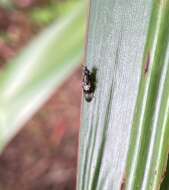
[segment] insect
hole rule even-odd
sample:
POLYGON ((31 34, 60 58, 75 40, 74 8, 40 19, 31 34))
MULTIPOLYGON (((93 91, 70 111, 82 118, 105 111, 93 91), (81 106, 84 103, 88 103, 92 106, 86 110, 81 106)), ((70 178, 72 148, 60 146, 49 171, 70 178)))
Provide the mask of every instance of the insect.
POLYGON ((93 99, 95 88, 95 75, 94 71, 93 73, 89 71, 87 67, 85 65, 83 72, 83 81, 82 85, 84 96, 86 101, 89 102, 93 99))

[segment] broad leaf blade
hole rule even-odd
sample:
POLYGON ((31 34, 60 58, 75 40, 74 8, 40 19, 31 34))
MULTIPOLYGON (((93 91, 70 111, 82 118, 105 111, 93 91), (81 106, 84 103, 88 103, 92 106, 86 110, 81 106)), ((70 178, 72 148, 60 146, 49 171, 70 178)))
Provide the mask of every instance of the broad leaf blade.
POLYGON ((96 87, 95 96, 91 103, 84 102, 80 146, 79 167, 78 190, 118 190, 124 188, 125 180, 125 169, 129 142, 133 119, 136 100, 139 87, 139 81, 141 73, 141 69, 146 39, 152 6, 152 1, 139 0, 123 0, 119 1, 111 0, 95 0, 91 1, 89 28, 87 52, 87 66, 91 71, 94 67, 97 71, 96 76, 97 80, 96 87))

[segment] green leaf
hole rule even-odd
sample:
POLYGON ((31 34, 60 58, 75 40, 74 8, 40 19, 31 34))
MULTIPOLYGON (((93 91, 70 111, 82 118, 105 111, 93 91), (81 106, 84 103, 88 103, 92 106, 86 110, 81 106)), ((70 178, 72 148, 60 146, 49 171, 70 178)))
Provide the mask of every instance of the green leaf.
POLYGON ((13 4, 11 0, 0 0, 0 6, 4 8, 9 8, 13 7, 13 4))
POLYGON ((95 0, 91 1, 89 28, 87 51, 87 65, 90 70, 96 69, 96 89, 92 102, 88 103, 84 100, 83 109, 82 126, 80 134, 79 177, 78 175, 78 190, 156 190, 160 187, 166 166, 168 156, 169 138, 169 71, 169 26, 168 22, 169 14, 169 0, 165 0, 161 1, 157 0, 123 0, 119 1, 113 0, 95 0))
POLYGON ((14 60, 9 65, 1 74, 0 83, 0 151, 32 115, 49 97, 57 87, 59 87, 62 83, 72 72, 79 64, 83 55, 83 50, 85 27, 85 3, 81 0, 73 7, 67 15, 46 29, 43 33, 36 37, 32 43, 14 60))
POLYGON ((77 4, 77 0, 70 0, 62 3, 54 2, 48 2, 50 3, 45 6, 39 7, 37 7, 30 9, 29 15, 32 21, 36 23, 37 24, 42 25, 47 24, 51 22, 56 18, 62 16, 66 14, 69 14, 70 9, 77 4))
POLYGON ((151 19, 145 52, 142 74, 140 82, 140 86, 135 112, 131 135, 131 140, 128 158, 127 179, 126 189, 130 189, 139 190, 139 189, 150 190, 159 189, 163 178, 168 158, 169 138, 168 139, 169 133, 169 26, 168 22, 169 14, 169 0, 160 1, 154 0, 154 4, 151 19))

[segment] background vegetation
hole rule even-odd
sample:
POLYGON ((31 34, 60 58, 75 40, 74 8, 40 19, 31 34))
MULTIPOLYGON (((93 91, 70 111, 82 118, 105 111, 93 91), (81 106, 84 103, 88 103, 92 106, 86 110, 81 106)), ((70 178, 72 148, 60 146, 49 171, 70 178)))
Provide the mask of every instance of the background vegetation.
POLYGON ((81 1, 61 1, 25 0, 16 0, 11 1, 0 1, 1 5, 0 10, 0 58, 1 62, 0 91, 0 127, 0 145, 1 149, 0 164, 0 189, 53 189, 75 189, 77 144, 77 137, 79 125, 80 101, 81 92, 80 89, 81 72, 78 68, 82 60, 83 53, 85 26, 85 4, 81 1), (53 96, 31 120, 27 122, 32 116, 49 98, 53 94, 53 96), (71 78, 62 86, 60 85, 69 77, 71 78), (18 131, 24 126, 21 132, 18 131), (59 91, 55 92, 58 87, 59 91), (70 77, 73 72, 75 73, 70 77))

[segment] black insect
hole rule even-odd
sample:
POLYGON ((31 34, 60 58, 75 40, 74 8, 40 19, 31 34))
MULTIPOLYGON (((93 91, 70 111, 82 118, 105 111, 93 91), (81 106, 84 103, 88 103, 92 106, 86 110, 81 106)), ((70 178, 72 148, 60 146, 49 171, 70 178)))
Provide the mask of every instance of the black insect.
POLYGON ((95 85, 96 79, 95 81, 96 75, 96 70, 95 68, 93 72, 90 72, 86 66, 85 65, 83 72, 83 85, 82 85, 84 96, 86 101, 89 102, 93 99, 95 89, 95 85))

